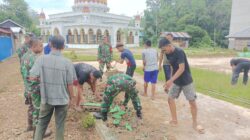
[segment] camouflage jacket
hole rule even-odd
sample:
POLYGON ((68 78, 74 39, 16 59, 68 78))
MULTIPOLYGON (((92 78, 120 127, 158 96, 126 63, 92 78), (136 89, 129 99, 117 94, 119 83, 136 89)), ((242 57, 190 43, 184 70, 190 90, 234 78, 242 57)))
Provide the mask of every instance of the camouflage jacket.
POLYGON ((29 47, 29 45, 27 44, 25 44, 18 49, 17 50, 16 52, 18 55, 20 62, 21 63, 22 58, 27 51, 28 53, 29 47))
POLYGON ((107 44, 102 44, 104 45, 100 45, 98 49, 98 60, 99 60, 103 62, 111 62, 113 59, 113 55, 112 46, 107 44))
POLYGON ((27 85, 28 94, 34 93, 39 94, 40 94, 40 82, 37 80, 29 80, 30 73, 29 72, 34 64, 36 59, 37 59, 38 55, 37 55, 31 51, 30 50, 22 57, 21 66, 21 72, 24 78, 24 80, 27 85))
POLYGON ((129 90, 135 86, 136 82, 133 78, 125 74, 116 74, 108 78, 107 85, 107 87, 113 86, 112 87, 117 89, 115 90, 122 92, 120 91, 125 91, 129 90))

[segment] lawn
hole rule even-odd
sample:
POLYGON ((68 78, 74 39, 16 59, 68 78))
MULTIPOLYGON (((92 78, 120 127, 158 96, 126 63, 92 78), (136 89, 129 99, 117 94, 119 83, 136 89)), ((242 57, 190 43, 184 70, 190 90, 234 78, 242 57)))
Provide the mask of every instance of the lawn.
MULTIPOLYGON (((184 49, 188 57, 233 57, 237 56, 237 52, 232 50, 225 49, 219 48, 186 48, 188 49, 184 49)), ((75 62, 84 61, 96 61, 97 59, 97 49, 67 49, 63 52, 64 56, 65 56, 75 62)), ((136 60, 141 60, 141 54, 143 50, 143 47, 138 47, 140 48, 130 48, 130 49, 133 53, 136 60)), ((114 59, 116 60, 120 58, 120 54, 115 48, 114 50, 114 59)))
MULTIPOLYGON (((215 72, 207 70, 196 68, 192 68, 192 73, 197 91, 200 93, 219 99, 230 102, 234 104, 242 106, 248 108, 250 108, 250 84, 246 85, 245 87, 242 83, 241 85, 242 79, 239 79, 239 82, 237 86, 232 86, 230 85, 231 75, 228 75, 223 73, 215 72)), ((163 72, 160 72, 159 76, 159 80, 161 81, 165 81, 163 72)), ((140 74, 143 74, 142 70, 143 69, 139 68, 135 71, 140 74)))
MULTIPOLYGON (((95 53, 96 54, 89 53, 86 51, 87 52, 79 51, 80 52, 72 50, 70 51, 66 50, 68 51, 64 51, 63 54, 66 57, 70 59, 74 62, 87 61, 97 61, 97 54, 95 53)), ((119 53, 116 51, 115 50, 114 56, 114 60, 119 60, 120 58, 120 53, 119 53)), ((136 60, 140 60, 141 58, 141 54, 137 53, 134 53, 134 56, 136 60)))

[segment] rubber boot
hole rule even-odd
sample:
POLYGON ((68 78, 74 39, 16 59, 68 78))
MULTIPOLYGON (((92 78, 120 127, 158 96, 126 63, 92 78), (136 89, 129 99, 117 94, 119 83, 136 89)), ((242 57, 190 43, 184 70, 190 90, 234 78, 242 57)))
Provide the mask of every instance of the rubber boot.
POLYGON ((137 110, 136 114, 139 119, 142 119, 142 115, 141 110, 137 110))
POLYGON ((96 119, 102 119, 103 121, 107 121, 107 113, 103 113, 99 112, 97 113, 95 113, 94 116, 96 119))

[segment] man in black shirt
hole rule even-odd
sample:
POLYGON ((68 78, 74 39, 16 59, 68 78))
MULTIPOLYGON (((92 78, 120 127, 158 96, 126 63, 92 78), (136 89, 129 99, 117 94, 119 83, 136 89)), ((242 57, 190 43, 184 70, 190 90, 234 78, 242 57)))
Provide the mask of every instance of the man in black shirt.
POLYGON ((159 48, 163 51, 165 51, 167 59, 168 59, 170 64, 172 67, 173 71, 173 75, 170 80, 167 81, 165 85, 165 90, 168 91, 169 96, 168 101, 171 113, 172 119, 169 124, 176 126, 178 124, 177 117, 175 101, 179 96, 182 90, 191 107, 191 112, 193 120, 193 127, 196 131, 200 133, 204 133, 204 130, 201 125, 198 125, 197 118, 197 112, 196 97, 195 89, 193 84, 193 80, 191 74, 191 73, 187 59, 185 52, 180 48, 174 47, 171 43, 170 41, 165 38, 164 38, 160 40, 159 44, 159 48))
POLYGON ((230 62, 230 64, 232 68, 233 72, 231 84, 234 85, 236 85, 237 84, 240 73, 242 72, 244 73, 243 78, 243 84, 246 85, 247 85, 248 81, 248 75, 250 68, 250 60, 246 59, 238 58, 234 58, 236 59, 232 59, 230 62))
POLYGON ((86 81, 90 86, 93 92, 96 96, 97 98, 101 100, 101 97, 99 93, 97 92, 96 91, 96 83, 97 79, 101 78, 102 75, 100 71, 99 71, 94 67, 88 64, 83 63, 79 63, 74 65, 78 81, 78 82, 73 84, 76 86, 77 86, 78 93, 77 102, 77 106, 79 106, 83 99, 82 100, 83 86, 86 81))

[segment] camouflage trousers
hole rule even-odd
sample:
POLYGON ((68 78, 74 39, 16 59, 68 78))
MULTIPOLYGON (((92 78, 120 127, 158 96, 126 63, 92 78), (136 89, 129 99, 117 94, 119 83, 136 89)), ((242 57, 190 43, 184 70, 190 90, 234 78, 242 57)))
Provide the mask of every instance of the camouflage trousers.
POLYGON ((99 65, 99 67, 100 71, 103 75, 105 66, 106 65, 107 70, 110 70, 111 66, 111 63, 109 62, 101 62, 99 65))
POLYGON ((33 107, 34 108, 32 114, 33 122, 33 126, 36 126, 38 124, 39 116, 40 109, 41 99, 41 95, 39 94, 33 94, 31 95, 33 107))
POLYGON ((29 127, 33 126, 33 114, 32 116, 34 109, 32 102, 31 96, 27 96, 26 100, 29 104, 28 105, 28 109, 27 113, 28 119, 27 117, 28 125, 29 127))
POLYGON ((103 113, 107 113, 109 111, 110 107, 112 104, 114 99, 120 92, 125 91, 125 100, 123 104, 126 107, 128 102, 130 98, 131 99, 135 110, 138 111, 140 111, 142 109, 140 100, 138 95, 139 91, 135 88, 135 84, 133 87, 129 87, 126 89, 125 90, 120 88, 119 86, 113 85, 108 87, 107 87, 104 92, 102 105, 101 106, 101 112, 103 113))

